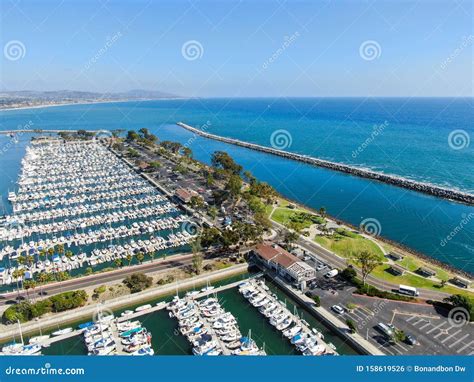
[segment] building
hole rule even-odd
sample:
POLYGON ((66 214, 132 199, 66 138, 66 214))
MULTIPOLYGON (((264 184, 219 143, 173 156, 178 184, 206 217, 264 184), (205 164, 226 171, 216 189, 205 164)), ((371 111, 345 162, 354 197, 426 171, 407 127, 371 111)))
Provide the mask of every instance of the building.
POLYGON ((429 268, 425 267, 419 267, 416 272, 424 277, 432 277, 436 275, 436 271, 433 270, 429 268))
POLYGON ((400 276, 404 274, 406 270, 406 269, 398 265, 394 264, 392 264, 391 266, 390 264, 389 270, 392 274, 396 276, 400 276))
POLYGON ((189 190, 182 188, 180 188, 175 191, 175 195, 181 202, 185 203, 189 203, 193 195, 189 190))
POLYGON ((469 288, 471 284, 471 281, 467 280, 458 276, 456 277, 454 277, 451 281, 450 279, 451 283, 452 283, 463 288, 469 288))
POLYGON ((391 251, 388 255, 389 257, 395 261, 398 261, 403 260, 404 256, 401 254, 397 252, 391 251))
POLYGON ((252 252, 259 263, 276 272, 288 281, 294 283, 300 284, 301 282, 313 279, 316 275, 315 269, 289 252, 275 244, 266 242, 258 245, 252 252))

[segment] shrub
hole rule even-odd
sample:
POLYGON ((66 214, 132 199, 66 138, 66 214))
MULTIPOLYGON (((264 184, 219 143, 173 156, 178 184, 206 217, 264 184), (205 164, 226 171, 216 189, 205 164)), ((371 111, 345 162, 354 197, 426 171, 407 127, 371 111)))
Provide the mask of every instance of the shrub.
POLYGON ((354 283, 355 280, 357 275, 355 269, 354 269, 351 267, 347 267, 341 272, 341 276, 346 280, 354 283))
POLYGON ((346 321, 347 326, 348 326, 351 331, 351 333, 356 333, 357 329, 355 322, 351 319, 349 317, 346 321))
POLYGON ((4 323, 14 323, 18 321, 22 322, 26 322, 50 312, 59 312, 83 306, 87 302, 88 296, 84 290, 78 290, 76 291, 65 292, 34 303, 27 301, 21 302, 9 307, 3 314, 2 319, 4 323))
POLYGON ((318 295, 314 295, 313 298, 314 303, 316 307, 320 307, 321 305, 320 297, 318 295))
POLYGON ((123 280, 123 283, 129 288, 131 293, 136 293, 148 288, 152 285, 153 279, 149 277, 142 273, 134 273, 123 280))
POLYGON ((83 290, 76 291, 66 292, 50 297, 49 299, 52 304, 52 312, 61 312, 67 310, 73 309, 84 305, 87 301, 88 297, 87 293, 83 290))

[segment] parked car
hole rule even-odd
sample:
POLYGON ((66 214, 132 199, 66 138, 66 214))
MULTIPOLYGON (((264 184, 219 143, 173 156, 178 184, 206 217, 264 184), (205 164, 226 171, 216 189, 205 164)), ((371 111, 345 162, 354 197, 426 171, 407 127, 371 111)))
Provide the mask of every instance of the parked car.
POLYGON ((331 308, 332 310, 338 314, 343 314, 345 312, 344 308, 338 305, 333 305, 331 308))
POLYGON ((325 268, 326 266, 325 264, 319 263, 318 263, 316 267, 316 270, 319 271, 325 268))
POLYGON ((410 345, 417 345, 418 343, 417 339, 413 335, 407 334, 405 337, 405 342, 410 345))
POLYGON ((333 269, 331 270, 325 274, 325 277, 328 278, 332 278, 336 276, 337 274, 338 276, 338 271, 337 269, 333 269))

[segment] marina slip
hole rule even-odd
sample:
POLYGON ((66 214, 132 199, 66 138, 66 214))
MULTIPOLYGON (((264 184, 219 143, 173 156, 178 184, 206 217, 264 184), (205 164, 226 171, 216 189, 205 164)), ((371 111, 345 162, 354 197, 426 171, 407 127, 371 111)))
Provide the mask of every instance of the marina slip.
POLYGON ((74 274, 84 273, 87 267, 99 265, 104 267, 116 261, 131 262, 138 253, 151 253, 158 255, 165 250, 183 248, 191 241, 192 235, 181 228, 187 219, 180 209, 105 147, 95 141, 64 143, 56 139, 32 140, 31 145, 27 147, 16 192, 10 192, 8 198, 12 204, 13 214, 4 216, 0 233, 1 246, 0 253, 0 282, 2 290, 7 290, 17 284, 19 280, 31 280, 37 274, 60 274, 65 271, 74 274))

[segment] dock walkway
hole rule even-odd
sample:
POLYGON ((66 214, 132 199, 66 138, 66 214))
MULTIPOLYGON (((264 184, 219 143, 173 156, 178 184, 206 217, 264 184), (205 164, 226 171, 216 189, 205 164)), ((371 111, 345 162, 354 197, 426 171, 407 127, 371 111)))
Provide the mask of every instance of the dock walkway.
MULTIPOLYGON (((120 322, 122 322, 135 319, 144 315, 148 314, 164 309, 169 305, 165 302, 160 302, 153 306, 148 309, 137 311, 129 315, 118 317, 113 321, 120 322)), ((233 288, 246 281, 245 279, 202 292, 192 298, 197 299, 206 297, 215 293, 218 293, 225 290, 233 288)), ((85 329, 77 329, 69 333, 59 336, 55 336, 48 339, 40 343, 44 347, 49 347, 53 343, 77 336, 82 334, 85 329)), ((118 334, 117 325, 113 322, 111 326, 112 332, 116 341, 117 345, 121 342, 118 334)))

